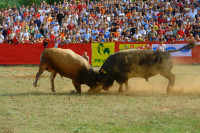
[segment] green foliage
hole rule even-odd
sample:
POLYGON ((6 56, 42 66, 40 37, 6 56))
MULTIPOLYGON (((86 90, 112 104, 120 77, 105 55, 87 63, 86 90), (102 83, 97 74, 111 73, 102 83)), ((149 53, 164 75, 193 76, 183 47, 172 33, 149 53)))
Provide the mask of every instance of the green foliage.
POLYGON ((39 5, 41 1, 44 1, 50 4, 51 5, 55 2, 59 3, 58 2, 60 1, 63 2, 63 0, 1 0, 0 3, 0 8, 11 7, 13 7, 15 4, 18 8, 19 7, 23 5, 28 6, 32 5, 32 3, 36 3, 35 4, 39 5))
POLYGON ((17 0, 20 5, 22 5, 29 6, 33 4, 31 3, 36 3, 37 5, 42 1, 44 0, 27 0, 29 1, 21 0, 17 0))
POLYGON ((18 8, 20 5, 16 0, 1 0, 0 3, 0 8, 11 7, 13 7, 15 4, 18 8))

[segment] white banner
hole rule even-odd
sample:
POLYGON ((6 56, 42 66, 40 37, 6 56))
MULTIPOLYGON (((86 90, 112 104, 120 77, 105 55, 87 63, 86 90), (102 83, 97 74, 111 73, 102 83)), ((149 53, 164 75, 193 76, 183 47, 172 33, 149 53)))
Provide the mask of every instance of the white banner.
MULTIPOLYGON (((181 57, 192 56, 192 53, 190 49, 188 50, 183 50, 175 52, 172 52, 171 55, 177 57, 181 57)), ((165 44, 166 46, 166 50, 176 50, 181 48, 186 45, 188 44, 165 44)), ((160 44, 152 44, 152 50, 155 51, 157 50, 157 46, 160 44)))

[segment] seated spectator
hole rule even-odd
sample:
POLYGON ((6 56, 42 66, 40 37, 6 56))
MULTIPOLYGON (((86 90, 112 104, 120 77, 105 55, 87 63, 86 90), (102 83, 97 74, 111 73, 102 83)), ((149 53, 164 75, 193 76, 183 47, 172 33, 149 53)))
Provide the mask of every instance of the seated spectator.
POLYGON ((130 42, 136 42, 136 39, 133 35, 129 41, 130 42))
POLYGON ((181 28, 177 31, 177 35, 180 35, 182 38, 185 33, 182 28, 182 26, 179 27, 181 28))
POLYGON ((179 35, 177 35, 175 41, 177 42, 184 41, 184 39, 179 35))
POLYGON ((146 36, 146 30, 144 30, 144 26, 142 26, 139 31, 139 32, 143 37, 146 36))
POLYGON ((179 31, 178 25, 177 25, 173 28, 172 33, 173 31, 173 36, 175 37, 176 36, 178 31, 179 31))
POLYGON ((158 35, 164 35, 165 33, 165 32, 162 28, 162 26, 159 26, 157 32, 158 35))
POLYGON ((171 35, 169 39, 168 37, 168 42, 170 43, 174 43, 175 42, 175 38, 172 36, 171 35))
POLYGON ((50 41, 46 35, 45 38, 43 40, 43 44, 44 48, 47 48, 48 44, 49 42, 50 44, 50 41))
POLYGON ((3 40, 2 36, 0 36, 0 43, 4 43, 4 38, 3 40))
POLYGON ((81 36, 79 36, 77 42, 78 43, 83 43, 83 39, 82 41, 81 36))
POLYGON ((165 38, 168 40, 172 35, 173 37, 173 32, 171 27, 168 27, 168 29, 165 34, 165 38))
POLYGON ((39 33, 39 31, 36 31, 36 34, 34 36, 35 39, 39 38, 38 39, 42 37, 42 34, 39 33))
POLYGON ((0 42, 2 42, 3 44, 4 40, 4 35, 3 37, 1 30, 0 32, 0 42))
POLYGON ((100 42, 101 40, 101 44, 102 43, 106 42, 106 38, 105 40, 104 35, 101 35, 100 42))
POLYGON ((151 27, 151 30, 148 34, 148 38, 150 42, 151 40, 151 39, 154 35, 154 39, 157 35, 157 33, 154 28, 155 27, 151 27))
POLYGON ((83 40, 88 43, 89 41, 89 37, 90 39, 91 35, 88 30, 89 29, 86 29, 86 33, 84 34, 83 35, 83 40))
POLYGON ((150 37, 149 41, 154 41, 154 42, 158 41, 158 39, 153 33, 152 37, 150 37))
POLYGON ((17 34, 13 37, 13 44, 19 44, 19 38, 20 40, 19 35, 19 33, 15 33, 17 34))
POLYGON ((71 43, 77 43, 75 39, 75 36, 73 36, 71 40, 71 43))
POLYGON ((142 36, 139 32, 139 30, 136 30, 135 34, 133 35, 136 39, 136 40, 140 37, 138 36, 142 36))
POLYGON ((26 36, 29 40, 30 36, 30 33, 29 33, 27 28, 26 28, 23 34, 25 38, 26 36))
POLYGON ((137 40, 137 42, 143 42, 144 41, 143 37, 139 36, 137 40))
POLYGON ((91 34, 93 38, 93 40, 96 40, 96 37, 99 35, 98 26, 95 26, 95 29, 93 29, 91 34))
POLYGON ((108 38, 106 38, 106 42, 110 42, 110 39, 108 38))
POLYGON ((194 42, 195 41, 195 37, 194 39, 192 32, 189 37, 187 37, 186 41, 189 42, 194 42))
POLYGON ((71 39, 67 36, 65 42, 65 44, 67 44, 71 43, 71 39))
POLYGON ((196 34, 195 39, 197 42, 200 41, 200 38, 198 34, 197 36, 196 34))
POLYGON ((148 42, 149 41, 148 36, 147 34, 144 39, 144 42, 148 42))
POLYGON ((7 41, 9 45, 13 44, 13 39, 9 36, 7 41))

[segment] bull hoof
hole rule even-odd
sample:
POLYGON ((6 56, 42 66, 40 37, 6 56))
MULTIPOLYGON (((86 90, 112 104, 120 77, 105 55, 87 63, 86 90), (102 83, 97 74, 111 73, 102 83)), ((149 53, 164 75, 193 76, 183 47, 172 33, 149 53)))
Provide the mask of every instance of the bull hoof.
POLYGON ((52 92, 56 92, 54 91, 56 90, 52 89, 51 88, 52 92))
POLYGON ((33 86, 37 87, 37 83, 35 82, 33 82, 33 86))

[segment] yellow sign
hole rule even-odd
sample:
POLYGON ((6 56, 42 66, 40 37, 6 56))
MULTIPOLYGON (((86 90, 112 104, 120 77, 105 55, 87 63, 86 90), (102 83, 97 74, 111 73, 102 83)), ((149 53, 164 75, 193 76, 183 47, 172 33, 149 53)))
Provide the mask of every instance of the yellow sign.
POLYGON ((151 45, 149 44, 120 44, 119 46, 119 50, 122 51, 122 50, 135 49, 151 49, 151 45))
POLYGON ((109 43, 92 43, 92 66, 102 66, 103 64, 110 55, 114 53, 115 49, 115 43, 113 42, 109 43))

